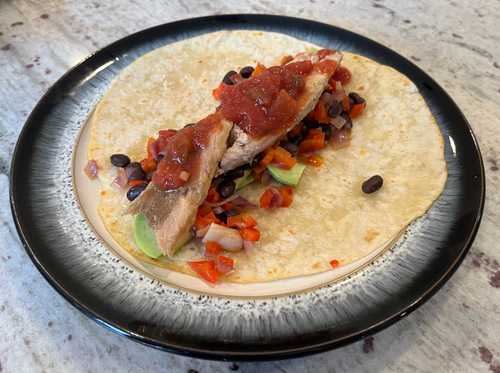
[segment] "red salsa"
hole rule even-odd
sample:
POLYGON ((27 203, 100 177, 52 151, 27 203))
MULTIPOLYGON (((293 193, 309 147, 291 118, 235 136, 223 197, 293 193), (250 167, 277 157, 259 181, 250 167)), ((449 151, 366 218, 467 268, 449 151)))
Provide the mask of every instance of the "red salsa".
POLYGON ((259 138, 269 134, 276 133, 288 127, 290 122, 295 116, 298 110, 297 99, 303 91, 305 83, 304 77, 313 70, 313 64, 309 61, 300 61, 281 66, 274 66, 267 69, 258 75, 249 79, 241 81, 234 85, 225 87, 220 96, 221 102, 220 111, 226 119, 236 124, 249 135, 254 138, 259 138))
POLYGON ((158 166, 152 176, 152 182, 162 190, 174 190, 184 185, 193 177, 198 176, 201 151, 207 146, 212 132, 217 129, 220 123, 220 116, 217 114, 212 114, 195 124, 185 127, 180 130, 165 130, 159 131, 159 137, 148 145, 148 153, 152 155, 155 159, 159 161, 158 166))

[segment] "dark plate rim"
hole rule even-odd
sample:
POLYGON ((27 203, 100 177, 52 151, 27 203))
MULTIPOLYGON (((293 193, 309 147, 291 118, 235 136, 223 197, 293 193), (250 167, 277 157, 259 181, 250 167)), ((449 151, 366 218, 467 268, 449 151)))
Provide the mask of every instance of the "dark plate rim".
POLYGON ((441 288, 461 264, 472 244, 479 228, 484 209, 485 195, 486 190, 484 165, 478 142, 468 121, 455 102, 443 88, 432 78, 415 64, 393 50, 363 35, 342 28, 337 26, 303 18, 266 14, 235 13, 235 14, 214 15, 184 19, 154 26, 128 35, 109 44, 88 56, 65 72, 45 93, 39 100, 27 119, 18 137, 14 150, 11 162, 9 193, 11 210, 17 231, 26 252, 39 271, 52 287, 72 305, 88 317, 113 332, 145 345, 165 351, 187 356, 213 360, 248 361, 257 361, 295 358, 325 351, 347 345, 382 330, 408 315, 424 303, 441 288), (305 21, 316 26, 327 26, 341 31, 349 35, 364 39, 378 49, 382 48, 393 53, 424 75, 454 105, 451 109, 459 113, 461 118, 466 125, 478 157, 480 168, 481 197, 473 227, 464 246, 459 254, 443 275, 436 281, 422 294, 401 310, 393 314, 365 329, 333 340, 303 347, 269 351, 265 353, 259 352, 242 352, 220 351, 198 348, 190 348, 145 336, 133 332, 98 314, 80 301, 65 289, 64 285, 56 281, 39 261, 28 241, 17 213, 18 207, 14 196, 16 167, 15 162, 21 152, 23 140, 34 125, 33 117, 47 99, 53 95, 66 78, 99 54, 106 53, 105 50, 122 43, 127 39, 138 37, 160 30, 167 24, 172 26, 214 20, 229 20, 233 18, 239 18, 253 21, 264 18, 276 21, 283 20, 301 22, 305 21))

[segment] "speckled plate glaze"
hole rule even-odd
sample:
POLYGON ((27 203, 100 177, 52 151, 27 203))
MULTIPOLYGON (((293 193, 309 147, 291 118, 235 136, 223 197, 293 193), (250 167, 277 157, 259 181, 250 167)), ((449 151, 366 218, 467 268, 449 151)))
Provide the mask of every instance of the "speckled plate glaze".
POLYGON ((367 38, 333 26, 301 19, 264 15, 227 15, 193 19, 162 25, 131 35, 104 48, 70 70, 42 98, 27 121, 17 143, 11 169, 11 205, 19 234, 31 259, 52 286, 72 304, 88 316, 112 330, 142 343, 169 351, 203 358, 243 360, 275 359, 302 355, 338 347, 384 328, 411 312, 438 290, 457 268, 466 254, 476 234, 483 210, 485 186, 482 158, 470 126, 454 102, 439 85, 421 70, 399 54, 367 38), (409 77, 420 89, 437 120, 445 140, 445 152, 449 173, 445 190, 426 215, 412 224, 394 246, 371 265, 344 280, 299 294, 255 299, 238 299, 195 294, 166 285, 132 269, 100 243, 78 207, 72 183, 72 149, 81 128, 97 102, 121 70, 144 53, 176 41, 221 29, 257 29, 284 33, 327 47, 352 51, 393 67, 409 77))

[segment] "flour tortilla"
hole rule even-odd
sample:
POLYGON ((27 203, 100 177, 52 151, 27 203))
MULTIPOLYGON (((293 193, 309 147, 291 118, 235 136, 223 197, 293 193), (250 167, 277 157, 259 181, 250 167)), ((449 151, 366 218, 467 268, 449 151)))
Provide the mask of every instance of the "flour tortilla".
MULTIPOLYGON (((406 77, 390 67, 384 66, 364 57, 345 52, 343 63, 354 75, 346 90, 357 92, 367 100, 367 108, 361 117, 355 118, 351 146, 335 151, 330 145, 320 153, 325 162, 321 168, 307 167, 294 195, 292 207, 271 211, 258 209, 251 212, 258 222, 262 237, 250 253, 227 254, 236 260, 236 271, 226 280, 241 283, 259 282, 317 273, 331 269, 329 262, 334 258, 345 264, 362 258, 381 246, 387 244, 413 220, 424 214, 443 190, 447 175, 443 139, 435 120, 415 85, 406 77), (374 174, 382 175, 384 182, 382 189, 371 195, 362 194, 361 183, 374 174)), ((218 104, 210 95, 226 72, 259 62, 269 66, 277 63, 283 55, 291 55, 308 49, 321 47, 281 34, 252 31, 221 31, 178 42, 150 52, 127 67, 115 81, 97 106, 90 121, 91 131, 88 158, 97 160, 102 187, 98 211, 108 231, 121 246, 141 260, 178 271, 192 274, 185 260, 201 257, 199 247, 192 241, 172 259, 151 260, 139 251, 133 240, 133 217, 123 213, 129 204, 124 192, 110 186, 116 172, 109 162, 110 154, 125 153, 135 160, 144 158, 147 137, 156 135, 159 129, 180 128, 213 112, 218 104)), ((243 196, 257 203, 263 188, 256 183, 242 191, 243 196)))

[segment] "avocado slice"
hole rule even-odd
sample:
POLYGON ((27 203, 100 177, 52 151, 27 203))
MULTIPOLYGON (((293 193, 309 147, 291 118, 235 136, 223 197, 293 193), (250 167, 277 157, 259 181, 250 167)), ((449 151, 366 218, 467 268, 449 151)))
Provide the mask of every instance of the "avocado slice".
POLYGON ((254 177, 252 175, 252 171, 249 169, 248 169, 244 171, 244 175, 234 180, 236 186, 236 190, 239 190, 246 186, 254 181, 254 177))
POLYGON ((152 258, 156 259, 163 255, 158 246, 157 242, 156 237, 147 220, 143 214, 139 214, 135 216, 134 225, 134 239, 136 244, 143 253, 152 258))
POLYGON ((306 166, 297 162, 292 168, 288 170, 280 168, 276 166, 272 165, 268 165, 267 168, 275 180, 283 184, 293 186, 297 186, 299 182, 303 172, 306 166))

